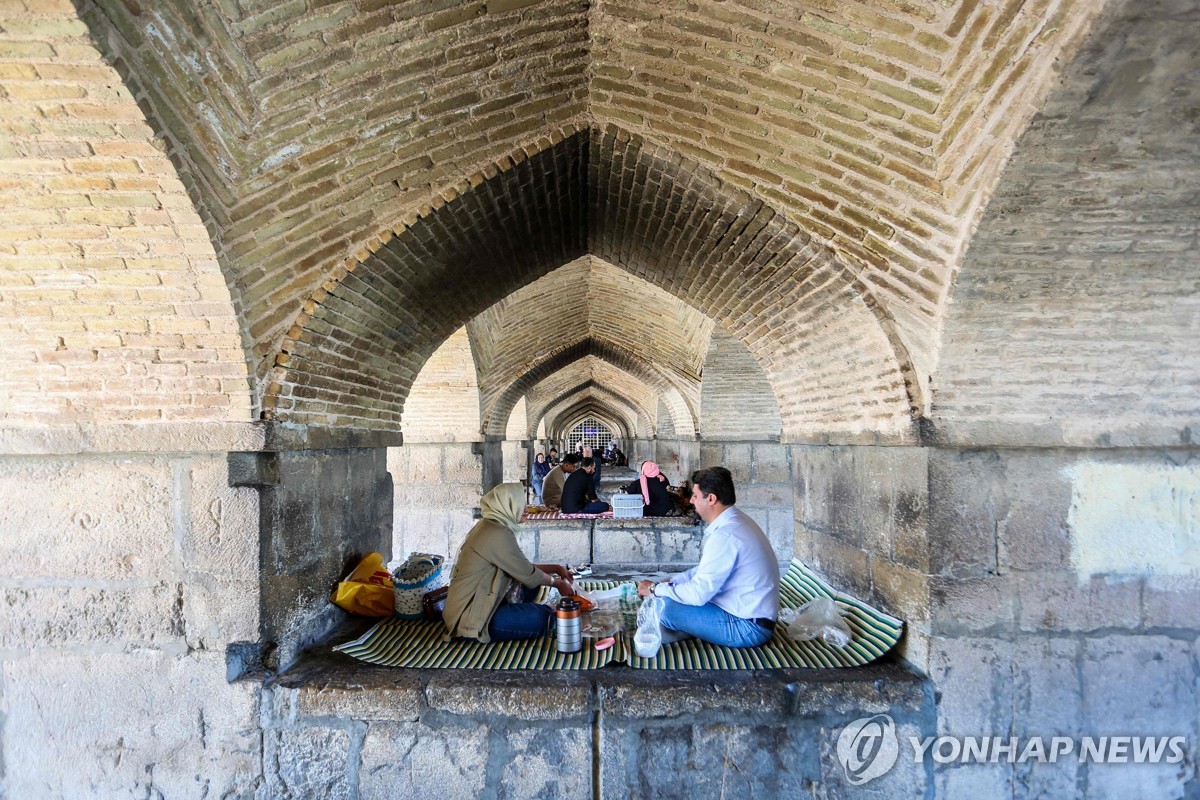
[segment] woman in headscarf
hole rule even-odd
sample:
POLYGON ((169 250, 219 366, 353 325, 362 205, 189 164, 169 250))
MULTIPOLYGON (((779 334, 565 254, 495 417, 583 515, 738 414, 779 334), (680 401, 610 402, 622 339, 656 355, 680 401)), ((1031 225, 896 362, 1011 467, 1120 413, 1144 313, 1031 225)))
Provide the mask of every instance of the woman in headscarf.
POLYGON ((447 639, 457 636, 471 638, 484 642, 531 638, 547 634, 553 613, 549 607, 532 602, 540 586, 553 586, 563 594, 574 594, 569 571, 561 565, 533 565, 517 545, 516 534, 524 508, 525 490, 519 483, 504 483, 492 489, 481 500, 482 518, 472 529, 458 552, 443 613, 447 639), (505 597, 514 584, 520 584, 520 602, 505 603, 505 597))
POLYGON ((531 486, 533 490, 535 504, 541 504, 543 487, 545 476, 551 471, 551 465, 547 462, 544 453, 538 452, 534 463, 531 468, 531 486))
POLYGON ((647 517, 660 517, 670 515, 674 508, 674 504, 668 491, 669 483, 655 462, 647 461, 642 464, 639 478, 626 486, 625 491, 629 494, 641 494, 644 502, 643 515, 647 517))

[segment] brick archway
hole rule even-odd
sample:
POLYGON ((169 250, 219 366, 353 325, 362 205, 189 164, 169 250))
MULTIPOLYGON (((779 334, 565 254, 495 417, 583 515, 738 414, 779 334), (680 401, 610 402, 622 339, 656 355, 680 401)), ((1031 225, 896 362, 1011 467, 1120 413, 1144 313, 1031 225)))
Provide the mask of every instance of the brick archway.
POLYGON ((760 362, 780 400, 786 436, 904 432, 911 418, 913 381, 905 379, 906 361, 844 266, 794 224, 758 200, 728 186, 697 164, 611 126, 601 131, 586 129, 540 151, 421 217, 314 295, 284 343, 264 404, 264 415, 284 421, 395 430, 412 377, 437 344, 458 326, 495 302, 564 263, 589 251, 665 290, 726 326, 760 362), (483 281, 480 265, 492 265, 483 281))

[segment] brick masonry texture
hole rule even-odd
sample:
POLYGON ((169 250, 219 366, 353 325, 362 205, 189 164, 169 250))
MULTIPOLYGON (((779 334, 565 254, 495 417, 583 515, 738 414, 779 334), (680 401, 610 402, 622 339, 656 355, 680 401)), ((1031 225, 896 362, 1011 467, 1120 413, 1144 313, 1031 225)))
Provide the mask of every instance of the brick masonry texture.
POLYGON ((1200 207, 1195 195, 1200 173, 1200 137, 1190 116, 1200 101, 1196 59, 1159 57, 1159 53, 1186 49, 1187 32, 1200 23, 1196 8, 1179 2, 1119 7, 1106 24, 1124 32, 1121 37, 1095 36, 1066 74, 1066 88, 1052 97, 1023 138, 971 246, 947 320, 941 369, 935 381, 933 419, 942 437, 955 442, 1003 441, 1017 430, 1024 441, 1089 445, 1194 443, 1200 428, 1200 355, 1191 336, 1177 334, 1200 326, 1200 248, 1197 241, 1200 207))
MULTIPOLYGON (((910 409, 902 367, 885 329, 836 260, 795 226, 763 204, 720 182, 707 170, 612 126, 602 131, 584 129, 562 138, 419 218, 315 295, 286 341, 265 403, 268 413, 284 421, 387 428, 398 426, 402 400, 420 364, 453 329, 516 289, 586 250, 671 292, 736 335, 762 365, 778 396, 791 398, 781 409, 785 435, 903 431, 910 409), (445 278, 433 284, 420 278, 421 263, 445 264, 445 278), (475 279, 481 253, 495 268, 486 282, 475 279), (743 287, 725 276, 753 269, 756 281, 743 287), (509 216, 518 212, 528 236, 514 237, 509 216)), ((572 358, 591 352, 581 344, 572 358)))
POLYGON ((766 440, 780 437, 781 422, 778 405, 771 386, 759 365, 738 341, 728 334, 717 330, 712 337, 704 363, 701 399, 702 418, 700 431, 704 439, 766 440))
MULTIPOLYGON (((203 214, 231 283, 258 378, 274 367, 277 344, 348 257, 376 248, 382 236, 477 173, 570 123, 618 124, 712 170, 717 180, 745 190, 835 252, 855 277, 854 290, 883 322, 918 411, 927 409, 926 383, 935 366, 941 313, 968 235, 1012 145, 1098 6, 1087 2, 966 2, 953 6, 903 5, 879 9, 832 3, 654 5, 638 2, 431 5, 409 9, 367 2, 222 4, 200 9, 179 1, 144 7, 107 1, 88 7, 87 19, 164 136, 203 214)), ((389 413, 372 405, 332 413, 370 426, 385 423, 389 413)), ((872 430, 895 426, 894 414, 868 415, 872 430)), ((874 403, 887 407, 891 381, 882 379, 874 403)), ((771 324, 770 313, 754 317, 753 325, 771 324)))
POLYGON ((441 441, 475 441, 481 439, 479 417, 479 385, 467 331, 464 326, 447 339, 422 368, 406 401, 404 423, 405 444, 441 441))
POLYGON ((712 323, 693 308, 646 281, 594 257, 585 257, 562 267, 505 298, 468 323, 479 359, 484 426, 491 433, 499 432, 515 400, 541 379, 576 362, 580 348, 630 377, 610 387, 620 394, 636 382, 670 398, 673 407, 681 416, 680 422, 694 428, 698 412, 700 372, 712 323))
POLYGON ((500 13, 483 2, 418 4, 409 8, 371 2, 308 5, 301 2, 224 3, 202 7, 180 0, 146 6, 105 1, 89 7, 87 18, 127 79, 136 97, 152 108, 237 288, 235 295, 260 373, 270 368, 277 340, 287 330, 305 298, 328 278, 330 269, 451 184, 585 111, 587 38, 585 3, 547 2, 500 13))
POLYGON ((105 62, 69 3, 7 4, 0 6, 0 346, 5 362, 0 374, 0 426, 79 426, 103 423, 250 420, 251 396, 236 314, 210 240, 176 172, 117 72, 105 62))

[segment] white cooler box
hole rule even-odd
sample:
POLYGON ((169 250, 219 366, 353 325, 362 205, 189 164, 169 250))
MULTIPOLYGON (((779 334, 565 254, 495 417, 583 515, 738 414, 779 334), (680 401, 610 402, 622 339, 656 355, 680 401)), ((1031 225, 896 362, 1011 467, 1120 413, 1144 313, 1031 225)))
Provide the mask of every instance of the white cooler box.
POLYGON ((642 518, 644 506, 643 499, 640 494, 612 494, 613 517, 618 519, 627 518, 642 518))

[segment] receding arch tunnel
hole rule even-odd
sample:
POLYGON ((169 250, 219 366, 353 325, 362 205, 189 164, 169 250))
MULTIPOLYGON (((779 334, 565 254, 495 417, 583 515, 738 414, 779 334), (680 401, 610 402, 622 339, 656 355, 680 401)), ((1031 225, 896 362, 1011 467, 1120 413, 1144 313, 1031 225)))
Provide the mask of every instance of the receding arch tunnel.
POLYGON ((312 300, 285 343, 263 404, 266 415, 291 423, 344 424, 383 430, 398 430, 405 396, 420 365, 452 331, 504 297, 588 252, 661 288, 728 329, 760 362, 780 402, 785 435, 801 437, 808 432, 902 432, 910 419, 916 384, 904 377, 908 366, 842 264, 791 222, 758 200, 718 180, 710 171, 610 125, 602 130, 585 128, 503 170, 403 228, 312 300))

